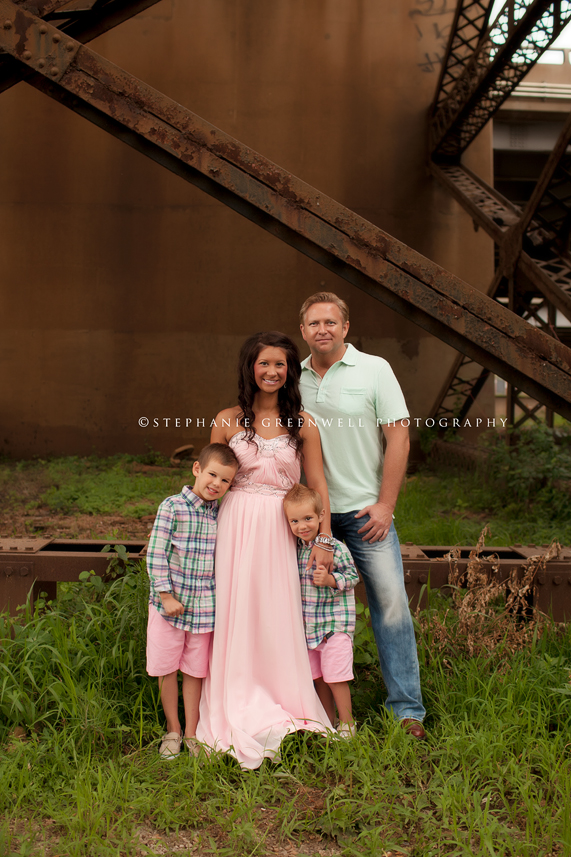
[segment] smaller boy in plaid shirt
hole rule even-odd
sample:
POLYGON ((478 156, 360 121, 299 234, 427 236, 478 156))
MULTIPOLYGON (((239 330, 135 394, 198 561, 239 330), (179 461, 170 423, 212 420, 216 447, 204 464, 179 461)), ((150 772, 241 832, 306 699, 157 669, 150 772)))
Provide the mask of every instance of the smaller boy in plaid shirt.
POLYGON ((352 640, 355 627, 355 602, 353 589, 358 582, 358 575, 350 552, 344 544, 328 536, 319 535, 320 524, 324 515, 322 499, 318 492, 300 484, 295 484, 283 498, 284 510, 293 534, 298 537, 298 564, 301 586, 302 607, 309 658, 316 691, 332 723, 335 719, 335 706, 339 716, 338 733, 345 738, 353 737, 357 728, 353 719, 349 682, 353 677, 353 655, 352 640), (325 566, 307 567, 316 537, 321 547, 333 552, 333 570, 329 574, 325 566))
POLYGON ((193 464, 194 486, 184 486, 181 493, 167 498, 160 504, 151 535, 147 555, 147 567, 150 579, 149 616, 147 635, 147 673, 158 677, 161 699, 167 723, 167 732, 162 738, 159 753, 162 759, 172 759, 179 755, 183 740, 178 713, 178 670, 182 672, 182 691, 185 715, 184 741, 189 751, 195 755, 200 751, 195 739, 203 677, 207 671, 211 640, 214 627, 215 602, 214 555, 217 527, 218 501, 229 488, 238 468, 238 461, 232 449, 224 444, 210 444, 202 450, 197 461, 193 464))

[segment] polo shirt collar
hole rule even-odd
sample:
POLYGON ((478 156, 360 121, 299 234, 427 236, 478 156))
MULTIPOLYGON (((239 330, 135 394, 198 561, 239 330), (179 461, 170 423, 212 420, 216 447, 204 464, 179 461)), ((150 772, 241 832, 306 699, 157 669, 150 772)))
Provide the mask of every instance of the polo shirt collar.
MULTIPOLYGON (((342 358, 338 362, 353 366, 356 365, 357 360, 358 350, 350 343, 346 343, 346 350, 342 358)), ((301 370, 312 370, 311 361, 311 354, 301 362, 301 370)))
POLYGON ((182 490, 182 494, 188 504, 196 508, 200 507, 202 505, 208 510, 212 509, 217 504, 217 500, 209 501, 205 501, 192 490, 191 486, 185 485, 182 490))

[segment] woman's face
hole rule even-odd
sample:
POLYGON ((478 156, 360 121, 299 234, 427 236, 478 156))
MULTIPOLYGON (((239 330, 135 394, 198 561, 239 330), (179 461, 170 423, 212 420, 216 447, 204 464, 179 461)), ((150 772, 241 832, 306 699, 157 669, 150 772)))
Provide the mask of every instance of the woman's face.
POLYGON ((260 352, 254 364, 254 375, 257 386, 263 392, 274 392, 280 389, 285 384, 287 377, 287 359, 284 350, 280 348, 267 346, 263 348, 260 352))

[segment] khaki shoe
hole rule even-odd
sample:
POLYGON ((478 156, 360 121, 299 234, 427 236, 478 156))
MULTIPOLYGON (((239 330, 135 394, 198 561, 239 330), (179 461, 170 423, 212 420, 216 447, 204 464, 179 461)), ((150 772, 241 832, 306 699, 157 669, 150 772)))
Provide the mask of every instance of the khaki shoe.
POLYGON ((162 760, 171 760, 179 756, 180 754, 182 743, 182 737, 179 733, 173 732, 169 732, 163 736, 159 749, 159 755, 162 760))
POLYGON ((184 737, 184 743, 189 752, 193 756, 198 757, 202 748, 201 745, 195 737, 190 737, 188 738, 184 737))
POLYGON ((357 726, 356 722, 350 723, 339 722, 337 729, 337 733, 340 738, 346 739, 350 739, 355 737, 357 732, 357 726))

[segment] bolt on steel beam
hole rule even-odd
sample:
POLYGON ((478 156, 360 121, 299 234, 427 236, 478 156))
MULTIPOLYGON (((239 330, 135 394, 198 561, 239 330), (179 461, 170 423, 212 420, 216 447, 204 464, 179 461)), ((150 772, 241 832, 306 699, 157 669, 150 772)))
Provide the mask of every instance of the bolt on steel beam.
POLYGON ((401 314, 565 416, 571 418, 571 351, 538 331, 485 296, 386 233, 160 93, 36 17, 17 7, 12 0, 0 0, 0 47, 36 73, 28 82, 219 200, 401 314))

